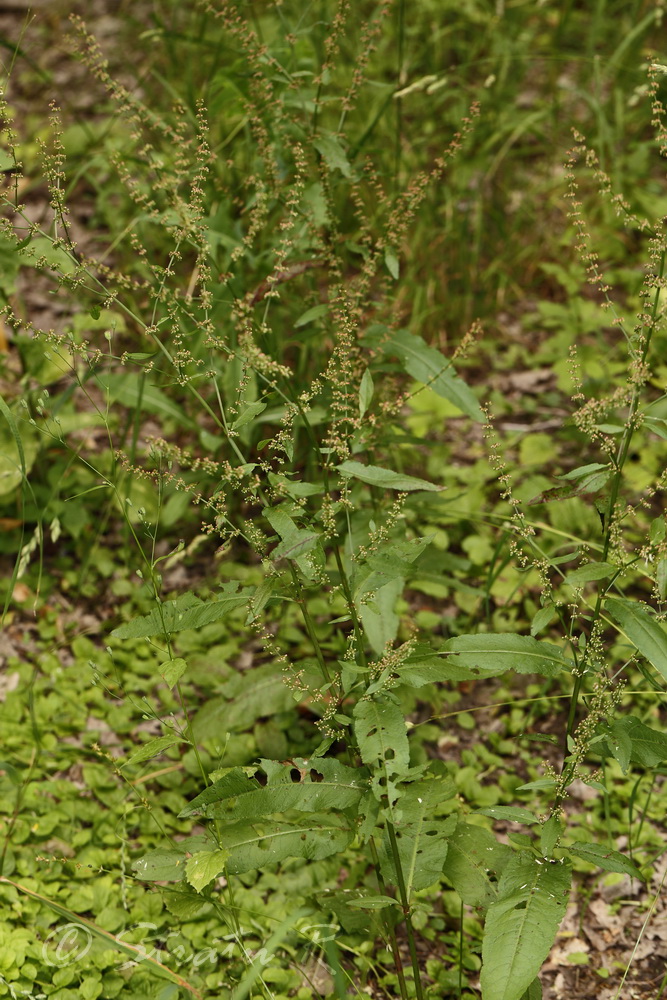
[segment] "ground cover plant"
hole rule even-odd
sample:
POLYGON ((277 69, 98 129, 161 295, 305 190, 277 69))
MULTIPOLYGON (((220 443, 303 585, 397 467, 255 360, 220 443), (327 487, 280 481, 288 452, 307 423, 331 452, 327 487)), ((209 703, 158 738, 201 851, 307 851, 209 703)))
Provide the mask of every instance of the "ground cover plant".
POLYGON ((665 478, 663 79, 660 8, 600 3, 593 17, 575 7, 422 4, 416 13, 402 3, 154 5, 120 16, 114 27, 130 51, 151 52, 138 80, 81 18, 42 26, 87 82, 82 105, 58 93, 45 118, 42 77, 24 38, 11 43, 3 126, 3 352, 0 488, 6 641, 1 696, 3 945, 0 995, 70 997, 418 996, 534 1000, 543 995, 662 996, 665 735, 659 721, 667 670, 665 478), (27 130, 16 111, 32 85, 40 96, 27 130), (589 927, 604 910, 608 939, 589 927))

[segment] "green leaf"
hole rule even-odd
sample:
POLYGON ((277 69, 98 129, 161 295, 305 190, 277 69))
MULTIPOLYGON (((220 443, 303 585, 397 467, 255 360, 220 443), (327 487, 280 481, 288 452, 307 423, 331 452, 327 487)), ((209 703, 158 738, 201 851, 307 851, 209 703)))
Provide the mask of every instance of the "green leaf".
POLYGON ((543 993, 542 992, 542 986, 540 980, 536 977, 522 996, 520 1000, 542 1000, 543 993))
POLYGON ((183 407, 177 404, 159 388, 150 383, 145 375, 125 372, 121 373, 101 373, 96 375, 97 382, 108 394, 110 403, 118 403, 132 410, 139 408, 139 412, 145 410, 163 418, 172 419, 179 426, 195 427, 194 421, 188 417, 183 407))
POLYGON ((131 754, 128 758, 121 766, 124 767, 147 761, 160 754, 172 746, 186 742, 183 738, 170 734, 150 740, 131 754))
POLYGON ((567 573, 565 579, 565 583, 570 585, 577 586, 582 583, 593 582, 605 579, 611 576, 617 571, 617 567, 605 562, 593 562, 567 573))
POLYGON ((553 856, 553 851, 561 836, 563 831, 562 825, 557 817, 552 816, 543 825, 540 835, 540 845, 541 851, 544 857, 549 859, 553 856))
POLYGON ((217 600, 205 602, 197 598, 190 592, 183 595, 176 600, 164 602, 154 609, 149 615, 136 618, 114 630, 111 635, 116 638, 142 638, 158 635, 165 635, 188 629, 199 628, 218 620, 234 609, 247 604, 251 591, 247 589, 238 594, 232 594, 230 590, 237 589, 234 583, 231 588, 217 600))
POLYGON ((532 637, 536 635, 549 625, 555 614, 556 608, 552 605, 547 606, 542 608, 534 615, 531 624, 530 632, 532 637))
POLYGON ((486 906, 496 898, 497 891, 496 884, 489 877, 499 875, 512 856, 512 849, 499 843, 493 835, 485 828, 461 822, 449 839, 447 855, 443 867, 443 873, 452 885, 464 903, 473 906, 486 906))
POLYGON ((418 490, 440 492, 444 487, 410 476, 372 465, 365 465, 357 461, 349 460, 336 467, 341 474, 347 477, 354 477, 366 483, 380 488, 408 492, 418 490))
POLYGON ((633 862, 620 853, 598 844, 578 842, 567 848, 569 853, 603 870, 626 874, 643 882, 647 880, 633 862))
POLYGON ((362 761, 374 770, 382 772, 374 775, 372 785, 374 795, 378 798, 388 795, 390 802, 398 796, 392 779, 405 774, 409 769, 409 749, 406 723, 401 707, 391 700, 382 700, 378 697, 372 700, 361 700, 354 708, 354 730, 362 761))
POLYGON ((362 602, 357 602, 360 617, 365 635, 373 650, 378 656, 382 655, 388 644, 393 642, 397 636, 400 620, 395 610, 397 600, 402 594, 405 584, 404 579, 398 578, 380 587, 376 592, 372 601, 362 602))
POLYGON ((523 807, 499 806, 489 807, 475 810, 475 812, 492 818, 527 825, 532 825, 540 822, 533 813, 523 807))
POLYGON ((484 1000, 519 1000, 534 981, 544 960, 548 955, 567 905, 571 876, 570 866, 563 862, 541 860, 522 851, 510 861, 502 874, 498 889, 498 899, 490 905, 486 917, 482 951, 481 989, 484 1000))
POLYGON ((430 683, 447 682, 459 682, 474 679, 475 675, 472 669, 452 663, 451 659, 440 657, 433 653, 425 655, 411 655, 397 667, 396 672, 401 682, 411 687, 418 688, 430 683))
POLYGON ((294 699, 291 691, 285 683, 280 669, 274 664, 268 664, 232 676, 221 688, 221 697, 210 698, 194 717, 193 726, 197 740, 218 739, 222 746, 226 732, 239 732, 249 727, 258 719, 286 711, 294 706, 294 699))
POLYGON ((185 851, 171 850, 154 850, 134 862, 132 866, 140 880, 147 881, 182 881, 185 877, 185 869, 186 855, 185 851))
POLYGON ((219 837, 221 847, 229 852, 226 868, 230 875, 240 874, 246 871, 264 869, 268 865, 280 862, 289 857, 298 857, 310 860, 320 860, 343 851, 353 839, 354 831, 343 817, 330 814, 323 816, 312 814, 300 822, 290 823, 284 820, 232 824, 221 829, 219 837))
POLYGON ((1 396, 0 398, 0 412, 5 418, 8 425, 9 433, 5 432, 4 426, 0 426, 0 496, 13 492, 23 482, 27 482, 27 475, 30 471, 39 452, 39 443, 34 430, 25 420, 21 420, 21 431, 12 411, 1 396))
POLYGON ((411 334, 404 329, 394 333, 391 338, 384 346, 386 351, 399 357, 406 372, 418 381, 427 385, 438 395, 446 399, 475 421, 484 422, 486 418, 473 392, 463 380, 455 374, 451 362, 435 348, 428 346, 422 338, 411 334))
POLYGON ((388 271, 395 280, 398 280, 400 272, 400 267, 398 258, 393 250, 388 247, 384 251, 384 261, 388 271))
POLYGON ((207 789, 182 812, 181 816, 202 812, 209 817, 223 818, 231 823, 293 811, 317 813, 328 810, 337 811, 356 805, 367 788, 367 781, 363 780, 357 770, 348 768, 336 761, 323 758, 307 762, 296 759, 293 764, 284 765, 276 764, 270 782, 262 787, 256 780, 243 779, 236 769, 207 789), (301 780, 294 781, 292 777, 294 769, 303 766, 301 780), (312 774, 319 776, 314 781, 312 774))
POLYGON ((609 728, 609 734, 606 739, 610 755, 615 757, 622 765, 630 761, 644 767, 653 768, 667 759, 667 735, 644 724, 637 717, 629 716, 615 721, 609 728))
POLYGON ((307 578, 311 578, 315 569, 315 563, 323 561, 320 543, 320 533, 307 529, 301 529, 286 511, 283 504, 275 508, 265 509, 264 514, 271 525, 281 538, 281 543, 276 546, 271 555, 274 561, 284 558, 295 562, 307 578))
MULTIPOLYGON (((436 810, 440 804, 456 795, 457 789, 453 781, 436 778, 415 782, 405 787, 394 811, 395 829, 404 884, 409 900, 413 892, 427 888, 437 882, 441 876, 448 848, 448 840, 456 828, 457 819, 454 814, 443 818, 437 817, 436 810)), ((380 851, 381 870, 385 880, 396 886, 398 880, 389 835, 385 833, 380 851)))
POLYGON ((264 411, 268 407, 266 403, 259 401, 247 403, 239 415, 231 426, 231 430, 238 430, 252 422, 254 418, 264 411))
POLYGON ((327 165, 331 170, 339 170, 346 177, 351 177, 352 171, 350 164, 344 149, 339 139, 334 134, 329 134, 319 133, 313 141, 314 147, 320 154, 327 165))
POLYGON ((359 393, 359 409, 360 415, 362 418, 369 408, 374 394, 374 382, 370 370, 366 368, 360 382, 359 393))
POLYGON ((187 859, 185 867, 186 878, 188 883, 199 893, 208 885, 210 881, 220 875, 225 869, 229 854, 227 850, 198 851, 187 859))
POLYGON ((577 480, 586 478, 598 472, 609 469, 608 464, 596 463, 591 463, 574 469, 558 478, 565 480, 577 480))
POLYGON ((309 309, 296 320, 294 324, 295 328, 298 329, 311 323, 313 320, 318 319, 328 314, 330 308, 328 304, 319 304, 309 309))
POLYGON ((448 640, 443 646, 440 652, 451 656, 455 664, 470 668, 474 676, 495 676, 511 670, 521 673, 537 673, 551 678, 564 670, 571 670, 574 665, 558 647, 528 636, 522 636, 509 633, 505 634, 486 633, 477 635, 464 635, 448 640))
POLYGON ((354 899, 350 899, 347 905, 352 908, 369 909, 382 909, 392 905, 396 906, 400 905, 397 900, 391 897, 383 895, 376 895, 372 896, 364 896, 354 899))
POLYGON ((648 611, 636 602, 617 598, 607 598, 605 602, 605 608, 642 655, 658 670, 665 680, 667 680, 667 635, 661 625, 650 615, 648 611))
POLYGON ((182 658, 174 658, 164 662, 160 666, 160 673, 170 689, 171 690, 184 674, 187 669, 187 661, 182 658))

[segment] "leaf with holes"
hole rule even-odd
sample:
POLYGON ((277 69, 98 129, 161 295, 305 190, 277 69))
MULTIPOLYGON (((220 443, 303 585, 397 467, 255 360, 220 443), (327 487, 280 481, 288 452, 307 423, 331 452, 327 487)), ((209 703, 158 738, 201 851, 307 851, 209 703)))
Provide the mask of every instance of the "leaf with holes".
POLYGON ((344 816, 332 815, 309 814, 299 821, 277 820, 242 822, 223 826, 219 834, 220 848, 230 853, 226 865, 228 874, 234 875, 253 870, 259 870, 293 857, 311 860, 320 860, 343 851, 351 842, 355 832, 344 816))
POLYGON ((297 760, 294 764, 278 765, 287 780, 281 780, 274 775, 272 781, 263 786, 253 779, 247 779, 244 784, 235 774, 233 782, 229 775, 207 790, 208 800, 201 810, 201 800, 197 805, 197 800, 188 807, 188 814, 192 814, 193 808, 204 812, 205 816, 224 819, 231 823, 274 815, 291 811, 308 812, 339 811, 356 805, 367 788, 367 783, 361 779, 357 770, 348 768, 336 761, 317 760, 309 764, 303 762, 304 768, 300 773, 297 760), (301 775, 301 781, 289 779, 295 773, 301 775), (217 786, 218 800, 212 800, 213 790, 217 786))
POLYGON ((550 861, 522 852, 514 857, 507 865, 501 877, 498 889, 498 899, 489 906, 486 917, 482 953, 482 969, 480 983, 484 1000, 519 1000, 534 981, 542 964, 548 955, 567 905, 571 880, 571 867, 566 861, 550 861))
POLYGON ((354 729, 362 761, 375 772, 372 783, 373 792, 378 799, 388 795, 390 801, 394 801, 397 795, 393 779, 407 773, 409 769, 409 749, 406 722, 400 706, 393 700, 376 698, 377 699, 359 701, 354 710, 354 729))
POLYGON ((486 906, 497 897, 496 879, 513 855, 511 848, 498 843, 494 836, 485 828, 461 822, 449 839, 448 850, 443 869, 444 875, 452 884, 464 903, 473 906, 486 906))
MULTIPOLYGON (((413 891, 418 891, 434 884, 441 876, 448 849, 448 839, 454 831, 457 820, 455 814, 442 818, 436 816, 435 812, 439 804, 453 797, 457 790, 453 781, 436 778, 408 785, 403 791, 396 811, 395 832, 404 882, 409 899, 413 891)), ((380 852, 381 871, 386 880, 396 886, 398 880, 389 835, 385 833, 380 852)))

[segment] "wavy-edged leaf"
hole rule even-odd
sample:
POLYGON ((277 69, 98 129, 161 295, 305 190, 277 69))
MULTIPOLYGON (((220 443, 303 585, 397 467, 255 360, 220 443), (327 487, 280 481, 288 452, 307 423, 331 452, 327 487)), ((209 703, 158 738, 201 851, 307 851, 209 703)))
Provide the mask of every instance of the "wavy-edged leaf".
POLYGON ((521 673, 535 673, 550 677, 557 675, 564 669, 571 670, 574 665, 558 647, 532 637, 505 633, 488 633, 476 635, 464 635, 448 640, 439 652, 451 656, 454 663, 470 669, 474 676, 495 676, 511 670, 521 673))
POLYGON ((208 700, 192 719, 196 740, 217 739, 224 741, 225 733, 242 731, 253 724, 257 719, 285 711, 294 706, 293 693, 284 682, 283 675, 274 664, 267 664, 234 675, 221 686, 222 696, 208 700))
POLYGON ((445 488, 421 479, 380 467, 361 463, 353 460, 349 460, 335 467, 343 476, 356 478, 365 483, 384 489, 395 490, 403 492, 418 491, 441 491, 445 488))
POLYGON ((542 860, 522 851, 510 861, 502 874, 498 888, 498 899, 490 905, 486 917, 482 953, 481 989, 484 1000, 519 1000, 532 984, 549 952, 566 908, 571 880, 571 869, 567 862, 542 860))
POLYGON ((593 562, 565 574, 565 583, 575 586, 590 582, 594 582, 609 578, 617 571, 617 567, 605 562, 593 562))
POLYGON ((649 613, 645 608, 635 602, 614 597, 608 597, 605 602, 605 608, 627 637, 644 657, 658 670, 665 680, 667 680, 667 635, 664 629, 649 613))
POLYGON ((223 818, 230 822, 235 822, 284 813, 294 810, 301 812, 322 812, 328 810, 343 810, 357 803, 366 789, 361 785, 353 782, 323 779, 318 781, 308 780, 290 783, 283 783, 261 787, 256 784, 243 794, 206 807, 206 815, 223 818))
POLYGON ((185 870, 187 882, 198 892, 202 891, 210 882, 224 871, 229 854, 228 851, 217 849, 217 850, 197 852, 186 860, 185 870))
POLYGON ((667 760, 667 735, 646 725, 639 718, 632 716, 627 716, 613 722, 608 728, 606 739, 610 755, 621 761, 631 762, 651 768, 667 760))

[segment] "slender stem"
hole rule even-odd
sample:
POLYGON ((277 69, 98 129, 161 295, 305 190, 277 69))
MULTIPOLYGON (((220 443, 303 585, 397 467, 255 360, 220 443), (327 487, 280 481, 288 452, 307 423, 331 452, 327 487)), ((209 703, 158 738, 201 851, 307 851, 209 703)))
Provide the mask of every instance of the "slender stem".
POLYGON ((331 684, 331 677, 315 630, 315 626, 309 611, 301 583, 292 562, 290 560, 290 570, 296 594, 296 600, 301 610, 307 632, 315 653, 317 661, 323 676, 327 684, 331 684))
POLYGON ((416 946, 415 934, 411 918, 411 909, 406 889, 394 825, 391 821, 387 821, 387 830, 397 879, 397 883, 405 922, 412 967, 414 977, 417 1000, 423 1000, 423 993, 421 981, 421 974, 416 946))
MULTIPOLYGON (((399 951, 395 928, 388 917, 385 923, 390 942, 392 954, 399 982, 399 988, 402 1000, 408 1000, 408 995, 403 966, 399 951)), ((382 895, 387 895, 387 887, 382 875, 380 865, 380 861, 374 839, 371 837, 369 841, 370 850, 379 889, 382 895)))

